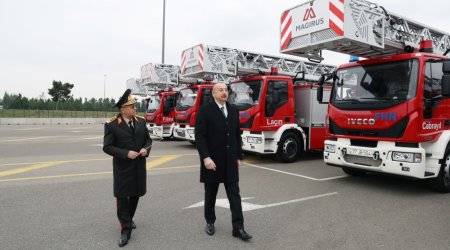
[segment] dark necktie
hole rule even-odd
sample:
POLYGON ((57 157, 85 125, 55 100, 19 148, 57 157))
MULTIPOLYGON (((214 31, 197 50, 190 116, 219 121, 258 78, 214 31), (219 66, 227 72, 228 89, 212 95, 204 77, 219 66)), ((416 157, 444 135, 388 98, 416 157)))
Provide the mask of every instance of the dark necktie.
POLYGON ((134 131, 134 128, 132 120, 131 119, 128 123, 130 128, 134 131))
POLYGON ((222 107, 220 108, 224 117, 226 118, 226 113, 225 115, 224 107, 222 107))

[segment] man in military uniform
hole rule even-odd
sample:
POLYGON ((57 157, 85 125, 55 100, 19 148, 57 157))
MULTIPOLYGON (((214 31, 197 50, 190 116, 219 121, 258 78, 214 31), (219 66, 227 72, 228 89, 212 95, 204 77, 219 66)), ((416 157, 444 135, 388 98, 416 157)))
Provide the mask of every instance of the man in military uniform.
POLYGON ((121 247, 127 244, 130 238, 132 230, 136 228, 133 219, 137 206, 140 197, 146 194, 146 157, 148 157, 152 143, 144 118, 136 115, 136 111, 135 100, 130 96, 131 90, 127 89, 123 95, 115 105, 120 111, 117 116, 113 117, 109 122, 105 123, 103 151, 113 157, 113 171, 114 195, 117 200, 117 214, 121 227, 121 235, 118 244, 121 247))

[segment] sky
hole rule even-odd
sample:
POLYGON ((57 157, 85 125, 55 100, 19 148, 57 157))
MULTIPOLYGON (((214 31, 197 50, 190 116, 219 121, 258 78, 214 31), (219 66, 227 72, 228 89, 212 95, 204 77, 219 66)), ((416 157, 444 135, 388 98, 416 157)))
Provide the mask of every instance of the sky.
MULTIPOLYGON (((45 98, 49 98, 48 89, 52 87, 53 80, 71 83, 75 85, 72 91, 74 97, 91 98, 119 98, 125 90, 126 80, 130 78, 140 78, 141 66, 148 63, 162 63, 162 38, 163 0, 0 0, 0 99, 6 92, 10 94, 20 94, 29 98, 37 98, 44 93, 45 98)), ((181 65, 181 51, 198 44, 215 45, 273 55, 279 55, 280 16, 283 11, 305 2, 303 0, 166 0, 165 55, 165 64, 181 65)), ((393 12, 446 32, 450 33, 450 0, 375 0, 374 2, 393 12)), ((347 62, 349 56, 330 52, 324 52, 324 63, 338 65, 347 62)))

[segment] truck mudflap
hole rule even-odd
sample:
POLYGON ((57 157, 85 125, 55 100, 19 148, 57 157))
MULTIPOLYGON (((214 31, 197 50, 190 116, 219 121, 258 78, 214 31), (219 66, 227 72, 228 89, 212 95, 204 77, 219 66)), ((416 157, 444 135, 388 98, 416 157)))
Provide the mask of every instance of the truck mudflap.
POLYGON ((183 127, 182 128, 179 124, 175 124, 173 128, 173 133, 174 137, 179 139, 181 140, 185 140, 194 142, 195 140, 195 131, 194 127, 187 125, 183 127))
POLYGON ((370 171, 380 172, 385 173, 422 179, 437 177, 440 167, 439 159, 436 159, 431 156, 427 156, 425 149, 419 145, 418 147, 404 147, 396 146, 395 142, 378 141, 375 146, 353 145, 350 139, 339 138, 335 140, 325 140, 324 159, 325 163, 331 165, 370 171))

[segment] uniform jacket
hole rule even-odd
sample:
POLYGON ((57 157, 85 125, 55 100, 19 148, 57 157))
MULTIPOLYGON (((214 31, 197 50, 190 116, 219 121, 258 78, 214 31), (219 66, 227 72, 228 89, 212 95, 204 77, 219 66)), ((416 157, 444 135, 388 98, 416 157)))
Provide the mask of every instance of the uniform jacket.
POLYGON ((106 123, 104 129, 104 138, 103 151, 113 157, 114 196, 121 198, 132 196, 143 196, 146 192, 146 179, 147 175, 146 170, 146 157, 139 157, 133 160, 127 157, 129 150, 139 152, 142 148, 146 148, 149 154, 152 142, 146 124, 145 119, 137 116, 132 119, 134 122, 134 132, 125 122, 120 113, 117 116, 117 117, 106 123))
POLYGON ((226 119, 216 102, 212 101, 199 109, 196 119, 195 132, 195 141, 200 157, 201 166, 200 173, 200 181, 204 183, 229 183, 239 181, 239 176, 238 171, 237 160, 242 159, 241 138, 239 123, 239 112, 236 107, 226 103, 226 107, 228 112, 226 119), (203 159, 210 157, 214 162, 216 166, 216 171, 205 169, 203 159))

